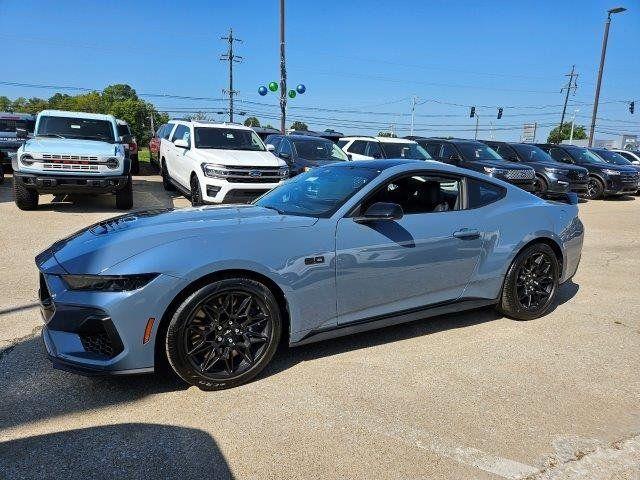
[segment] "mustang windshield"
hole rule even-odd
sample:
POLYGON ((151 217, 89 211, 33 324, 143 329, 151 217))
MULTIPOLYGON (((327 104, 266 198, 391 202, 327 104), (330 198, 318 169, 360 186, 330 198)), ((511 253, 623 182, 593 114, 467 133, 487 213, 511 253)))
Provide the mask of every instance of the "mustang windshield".
POLYGON ((69 138, 78 139, 95 140, 113 143, 115 140, 112 123, 106 120, 88 119, 66 117, 50 116, 42 116, 39 121, 38 126, 37 136, 48 136, 60 138, 69 138))
POLYGON ((195 143, 195 147, 202 149, 244 150, 257 151, 266 151, 264 145, 258 136, 253 131, 240 129, 228 128, 194 127, 195 143))
POLYGON ((317 217, 329 217, 351 197, 381 173, 378 169, 355 166, 328 166, 314 169, 291 179, 256 200, 255 205, 273 209, 283 214, 317 217))
POLYGON ((385 158, 402 158, 418 160, 428 160, 432 157, 421 146, 412 143, 396 142, 398 143, 385 141, 380 143, 385 155, 385 158))
POLYGON ((303 140, 299 140, 293 139, 292 142, 294 145, 299 156, 305 159, 313 161, 346 161, 349 159, 346 155, 339 147, 329 140, 311 140, 307 139, 303 140))

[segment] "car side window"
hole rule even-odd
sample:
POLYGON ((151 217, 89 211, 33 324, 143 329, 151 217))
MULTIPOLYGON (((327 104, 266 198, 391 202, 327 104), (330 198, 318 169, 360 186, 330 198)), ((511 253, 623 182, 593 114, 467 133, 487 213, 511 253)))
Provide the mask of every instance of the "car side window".
POLYGON ((515 162, 519 161, 516 153, 512 147, 508 145, 504 144, 500 145, 501 144, 489 144, 489 147, 495 151, 503 158, 507 160, 515 162))
POLYGON ((337 146, 342 149, 348 142, 347 140, 340 140, 337 142, 337 146))
POLYGON ((461 179, 457 177, 444 177, 428 175, 420 175, 413 174, 390 181, 364 202, 361 208, 363 212, 374 203, 379 202, 394 203, 401 206, 405 214, 419 214, 452 211, 461 209, 461 179))
POLYGON ((269 144, 273 145, 276 150, 276 152, 282 140, 282 137, 276 136, 270 136, 265 140, 265 144, 269 144))
POLYGON ((573 162, 570 156, 564 152, 564 150, 557 148, 552 147, 549 151, 549 154, 554 160, 566 163, 573 163, 573 162))
POLYGON ((175 124, 172 124, 170 123, 165 126, 165 130, 163 133, 163 138, 167 140, 169 140, 171 132, 175 124))
POLYGON ((454 146, 448 143, 443 143, 442 145, 442 149, 440 157, 445 161, 452 160, 455 158, 459 158, 459 156, 454 146))
POLYGON ((347 150, 350 153, 365 155, 365 151, 367 146, 367 142, 362 140, 355 140, 349 147, 347 150))
POLYGON ((190 142, 190 138, 189 127, 188 127, 184 125, 178 125, 175 130, 172 140, 173 141, 180 139, 186 140, 189 144, 190 142))
POLYGON ((156 130, 155 137, 160 138, 163 136, 166 125, 162 125, 157 131, 156 130))
POLYGON ((281 155, 284 154, 285 156, 288 155, 290 159, 292 155, 292 150, 291 145, 288 139, 283 138, 281 141, 280 145, 280 149, 278 153, 281 155))
POLYGON ((466 181, 467 191, 467 208, 471 209, 485 206, 499 200, 505 196, 506 190, 502 187, 470 177, 468 177, 466 181))
POLYGON ((422 145, 432 158, 440 158, 440 156, 441 144, 436 142, 427 142, 422 145))
POLYGON ((366 155, 375 159, 378 159, 383 158, 383 154, 379 144, 377 143, 379 142, 367 142, 367 151, 366 155))

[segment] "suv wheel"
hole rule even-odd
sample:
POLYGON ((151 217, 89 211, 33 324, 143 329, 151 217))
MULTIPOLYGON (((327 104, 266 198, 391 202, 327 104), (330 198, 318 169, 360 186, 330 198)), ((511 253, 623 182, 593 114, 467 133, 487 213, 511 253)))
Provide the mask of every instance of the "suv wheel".
POLYGON ((550 308, 557 294, 560 271, 559 261, 551 247, 543 243, 536 243, 526 248, 518 254, 507 272, 504 282, 503 289, 498 307, 499 311, 508 317, 520 320, 530 320, 543 316, 550 308))
POLYGON ((604 191, 604 185, 601 180, 595 177, 590 177, 588 182, 586 194, 585 193, 586 198, 593 200, 602 198, 604 191))
POLYGON ((167 170, 166 164, 163 158, 160 163, 160 171, 162 178, 162 182, 163 186, 166 191, 173 191, 176 189, 175 188, 171 182, 171 178, 167 170))
POLYGON ((140 171, 139 159, 138 154, 136 154, 131 157, 131 171, 132 175, 138 175, 140 171))
POLYGON ((183 380, 204 390, 216 390, 238 386, 254 378, 269 362, 275 353, 281 336, 282 324, 279 306, 273 294, 264 284, 248 278, 238 277, 215 281, 191 294, 177 309, 170 321, 165 340, 166 355, 171 367, 183 380))
POLYGON ((133 198, 132 179, 129 175, 126 186, 116 192, 116 206, 118 209, 125 210, 131 209, 133 205, 133 198))
POLYGON ((548 187, 546 180, 542 177, 536 176, 534 184, 534 191, 533 193, 538 196, 542 197, 546 194, 548 187))
POLYGON ((190 182, 190 193, 191 191, 190 197, 192 206, 198 206, 203 205, 202 194, 198 178, 195 174, 192 174, 190 182))
POLYGON ((39 196, 38 192, 28 188, 14 176, 13 183, 13 190, 15 203, 18 208, 22 210, 34 210, 38 207, 39 196))

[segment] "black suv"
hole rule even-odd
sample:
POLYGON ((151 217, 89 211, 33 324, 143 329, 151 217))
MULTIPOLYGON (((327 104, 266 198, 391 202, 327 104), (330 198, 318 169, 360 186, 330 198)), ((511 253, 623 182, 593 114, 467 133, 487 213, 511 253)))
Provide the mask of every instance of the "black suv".
POLYGON ((313 168, 341 161, 349 161, 348 156, 334 143, 330 140, 317 136, 294 134, 285 135, 279 134, 271 134, 264 140, 269 149, 271 144, 274 148, 274 154, 283 160, 288 164, 290 171, 290 176, 294 176, 304 172, 313 168))
POLYGON ((639 174, 632 168, 607 163, 586 148, 571 145, 557 144, 536 144, 555 160, 567 164, 579 165, 589 170, 589 180, 585 197, 591 199, 598 199, 608 195, 622 195, 635 193, 638 189, 639 174))
POLYGON ((589 178, 587 169, 578 166, 557 162, 547 153, 535 145, 522 143, 512 143, 489 140, 482 140, 507 161, 516 162, 529 166, 535 170, 536 174, 535 188, 534 193, 541 196, 556 197, 571 191, 578 193, 586 192, 589 178))
POLYGON ((507 162, 488 146, 481 142, 473 140, 449 138, 418 138, 412 137, 412 139, 425 149, 433 158, 442 162, 476 171, 510 183, 530 192, 534 191, 535 171, 530 167, 507 162))

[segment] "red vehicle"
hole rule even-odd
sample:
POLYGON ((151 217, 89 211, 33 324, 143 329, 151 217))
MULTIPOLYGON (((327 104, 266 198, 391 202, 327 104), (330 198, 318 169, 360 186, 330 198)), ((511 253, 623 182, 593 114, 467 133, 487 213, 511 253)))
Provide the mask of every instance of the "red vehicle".
POLYGON ((162 124, 154 134, 154 136, 150 139, 149 143, 150 159, 151 163, 155 163, 159 167, 159 157, 161 138, 168 138, 171 128, 168 124, 162 124))
POLYGON ((135 175, 139 174, 139 167, 138 148, 137 141, 130 128, 127 122, 117 119, 118 131, 118 135, 124 138, 125 151, 131 162, 131 173, 135 175))

